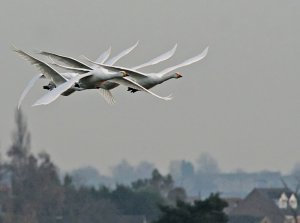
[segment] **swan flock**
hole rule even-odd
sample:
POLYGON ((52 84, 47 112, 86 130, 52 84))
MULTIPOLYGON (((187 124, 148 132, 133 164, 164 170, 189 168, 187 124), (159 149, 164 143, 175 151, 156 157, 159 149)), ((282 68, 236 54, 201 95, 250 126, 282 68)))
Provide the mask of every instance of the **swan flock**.
POLYGON ((178 72, 172 73, 172 71, 185 66, 190 65, 203 59, 208 54, 208 47, 205 48, 203 52, 178 64, 155 73, 147 73, 139 71, 142 68, 160 63, 172 57, 176 50, 177 44, 170 50, 140 65, 132 67, 124 67, 115 65, 115 63, 130 52, 139 44, 137 43, 113 57, 109 58, 111 53, 111 47, 104 52, 94 61, 82 55, 81 58, 87 61, 85 63, 71 57, 45 51, 36 51, 37 54, 47 57, 48 61, 47 63, 21 50, 14 47, 12 50, 36 67, 40 73, 36 75, 29 81, 18 102, 19 109, 24 98, 37 81, 41 79, 46 79, 50 82, 42 88, 49 91, 36 101, 32 106, 42 105, 46 105, 52 102, 62 95, 67 96, 77 91, 81 91, 91 89, 97 89, 106 102, 110 104, 116 103, 111 90, 121 85, 127 86, 127 91, 134 93, 138 91, 142 91, 163 100, 172 100, 171 95, 164 97, 158 95, 150 90, 153 87, 173 78, 176 79, 183 77, 178 72), (57 71, 58 68, 64 72, 57 71))

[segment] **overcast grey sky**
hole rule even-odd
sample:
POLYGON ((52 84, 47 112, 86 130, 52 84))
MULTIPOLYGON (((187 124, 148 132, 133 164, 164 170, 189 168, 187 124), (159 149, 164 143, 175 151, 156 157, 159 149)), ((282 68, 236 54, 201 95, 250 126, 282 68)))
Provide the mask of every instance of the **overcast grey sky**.
POLYGON ((25 50, 42 49, 76 57, 82 54, 95 58, 111 44, 114 54, 130 46, 140 39, 140 44, 136 50, 117 64, 127 66, 138 65, 170 49, 175 43, 179 44, 176 55, 170 60, 144 71, 158 71, 199 53, 209 44, 209 54, 203 61, 178 70, 183 74, 183 78, 170 81, 152 90, 163 95, 173 93, 174 99, 168 103, 142 93, 129 94, 123 86, 113 91, 117 101, 117 105, 109 106, 95 90, 77 93, 67 97, 63 97, 48 106, 30 107, 33 102, 46 92, 41 89, 42 83, 36 86, 24 102, 23 108, 28 118, 33 140, 33 152, 47 150, 58 165, 66 170, 84 165, 93 165, 103 173, 122 159, 127 159, 130 163, 135 164, 142 160, 153 162, 163 171, 167 170, 170 160, 179 159, 195 160, 201 152, 208 152, 218 160, 221 168, 226 171, 242 168, 248 171, 253 171, 265 169, 287 171, 300 159, 300 31, 299 27, 300 15, 300 1, 258 0, 247 1, 239 0, 223 0, 189 1, 175 0, 153 1, 104 1, 54 0, 50 1, 30 0, 21 0, 1 1, 0 14, 1 39, 0 43, 1 77, 0 100, 1 104, 0 129, 0 139, 3 152, 8 147, 13 126, 13 113, 19 97, 27 82, 38 70, 10 50, 11 43, 25 50))

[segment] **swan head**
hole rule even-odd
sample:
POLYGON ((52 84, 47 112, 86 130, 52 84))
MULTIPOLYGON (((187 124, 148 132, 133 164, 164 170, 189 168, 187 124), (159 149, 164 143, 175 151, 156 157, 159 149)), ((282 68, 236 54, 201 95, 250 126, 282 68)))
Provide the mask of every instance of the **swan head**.
POLYGON ((175 73, 175 78, 177 79, 182 77, 183 76, 179 73, 175 73))
POLYGON ((129 76, 127 72, 125 71, 121 71, 119 72, 122 77, 126 77, 129 76))

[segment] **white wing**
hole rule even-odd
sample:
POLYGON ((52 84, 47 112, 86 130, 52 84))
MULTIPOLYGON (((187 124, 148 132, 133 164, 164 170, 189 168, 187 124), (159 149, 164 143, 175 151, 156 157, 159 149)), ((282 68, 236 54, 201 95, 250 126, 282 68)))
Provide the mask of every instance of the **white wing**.
POLYGON ((98 57, 96 61, 98 63, 105 63, 105 62, 108 58, 110 55, 111 51, 111 47, 109 47, 108 50, 107 50, 98 57))
POLYGON ((52 102, 58 98, 62 93, 66 91, 70 88, 78 81, 82 78, 92 75, 89 72, 88 74, 80 75, 76 76, 64 83, 60 85, 48 93, 46 94, 34 103, 33 106, 44 105, 46 105, 52 102))
POLYGON ((185 61, 179 64, 165 69, 158 73, 152 74, 154 75, 158 75, 156 76, 161 77, 166 74, 178 68, 186 66, 194 63, 201 60, 207 55, 208 51, 208 47, 206 47, 204 51, 200 54, 185 61))
POLYGON ((72 66, 80 68, 87 69, 91 70, 92 68, 85 64, 73 58, 57 54, 49 52, 43 51, 38 51, 37 53, 42 55, 51 57, 55 59, 68 65, 68 66, 72 66))
POLYGON ((40 71, 40 72, 44 74, 46 78, 52 81, 56 84, 60 84, 65 82, 67 80, 55 70, 46 63, 35 58, 21 50, 15 48, 14 51, 20 55, 28 61, 33 65, 35 65, 40 71))
POLYGON ((38 80, 43 77, 43 74, 39 74, 35 76, 28 82, 28 83, 26 87, 22 93, 20 98, 18 102, 18 107, 17 107, 19 110, 22 103, 23 100, 28 93, 29 91, 38 80))
POLYGON ((118 78, 110 79, 111 82, 113 82, 130 87, 146 92, 160 99, 165 100, 170 100, 172 99, 171 95, 170 95, 166 97, 162 97, 145 88, 136 82, 130 79, 130 78, 125 77, 123 78, 118 78))
POLYGON ((86 73, 90 71, 91 71, 91 70, 83 68, 81 68, 71 67, 59 64, 54 62, 50 56, 51 64, 51 65, 71 71, 75 73, 81 74, 86 73))
POLYGON ((136 79, 147 77, 149 75, 142 72, 126 68, 125 67, 115 66, 104 64, 97 63, 93 61, 86 57, 86 56, 83 55, 81 56, 87 60, 92 63, 100 66, 101 67, 106 69, 111 72, 116 72, 125 71, 127 72, 129 76, 131 76, 136 79))
POLYGON ((111 91, 104 89, 100 88, 99 91, 101 95, 105 100, 107 103, 111 105, 115 103, 116 102, 115 99, 112 94, 111 91))
POLYGON ((147 66, 154 65, 161 62, 166 60, 172 57, 174 54, 176 50, 177 46, 177 44, 175 44, 175 46, 169 51, 149 61, 145 63, 131 68, 132 70, 136 70, 147 66))
POLYGON ((73 72, 71 73, 67 72, 69 73, 61 73, 61 75, 65 77, 65 78, 69 80, 70 79, 80 74, 73 72))
POLYGON ((131 47, 123 51, 114 57, 110 59, 105 63, 108 65, 112 65, 118 61, 120 59, 131 52, 138 44, 139 43, 137 40, 136 44, 135 44, 131 47))

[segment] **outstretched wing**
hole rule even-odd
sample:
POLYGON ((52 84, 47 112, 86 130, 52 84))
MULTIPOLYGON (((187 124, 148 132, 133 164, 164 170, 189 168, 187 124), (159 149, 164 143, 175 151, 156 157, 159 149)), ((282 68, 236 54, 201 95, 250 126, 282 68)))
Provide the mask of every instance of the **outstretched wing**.
POLYGON ((108 71, 115 72, 126 71, 130 77, 131 75, 132 77, 137 79, 141 78, 148 77, 148 75, 142 72, 130 69, 123 67, 109 65, 105 64, 97 63, 93 61, 86 57, 87 56, 82 55, 82 57, 83 57, 90 62, 108 70, 108 71))
POLYGON ((123 78, 118 78, 110 79, 111 82, 114 82, 119 84, 124 85, 128 87, 133 87, 131 88, 137 89, 141 91, 143 91, 152 95, 160 99, 165 100, 170 100, 172 99, 171 95, 164 97, 160 96, 145 88, 136 82, 130 79, 130 78, 125 77, 123 78))
POLYGON ((46 63, 35 58, 21 50, 17 49, 14 49, 14 51, 24 58, 26 60, 30 62, 31 64, 36 66, 40 71, 40 72, 44 74, 46 78, 52 81, 56 84, 58 85, 63 83, 67 81, 66 79, 55 70, 47 64, 46 63))
POLYGON ((158 73, 153 74, 156 75, 159 77, 161 77, 170 72, 181 67, 183 67, 194 63, 201 60, 207 55, 208 51, 208 46, 202 53, 183 62, 179 64, 165 69, 158 73))
MULTIPOLYGON (((96 61, 98 63, 103 63, 107 60, 110 55, 111 51, 111 47, 109 47, 108 50, 107 50, 98 57, 96 61)), ((93 68, 95 67, 93 66, 92 66, 93 68)))
POLYGON ((131 68, 132 70, 136 70, 147 66, 154 65, 161 62, 166 60, 172 57, 174 54, 177 48, 177 44, 175 44, 175 46, 169 51, 149 61, 145 63, 131 68))
POLYGON ((115 103, 116 102, 115 99, 112 94, 111 91, 104 89, 100 88, 99 91, 101 95, 105 100, 107 103, 111 105, 115 103))
POLYGON ((66 64, 66 65, 80 68, 87 69, 91 70, 92 68, 85 64, 73 58, 57 54, 49 52, 44 51, 40 51, 36 53, 38 53, 42 55, 51 57, 57 60, 66 64))
POLYGON ((88 74, 78 75, 72 78, 66 82, 53 89, 53 90, 46 94, 35 102, 33 105, 34 106, 42 105, 46 105, 52 102, 57 99, 60 95, 69 89, 78 81, 82 78, 92 75, 89 72, 88 74))
POLYGON ((112 65, 114 64, 120 59, 131 52, 138 44, 139 42, 137 41, 133 46, 123 51, 114 57, 110 59, 105 63, 108 65, 112 65))
POLYGON ((54 62, 50 56, 51 65, 55 66, 56 67, 62 68, 66 70, 72 71, 74 73, 83 74, 88 72, 91 71, 91 70, 83 68, 79 68, 71 67, 59 64, 54 62))
POLYGON ((28 82, 28 83, 26 87, 22 93, 20 99, 19 99, 17 108, 20 109, 20 107, 22 103, 23 100, 28 93, 29 91, 38 80, 43 77, 43 74, 39 74, 35 76, 28 82))

